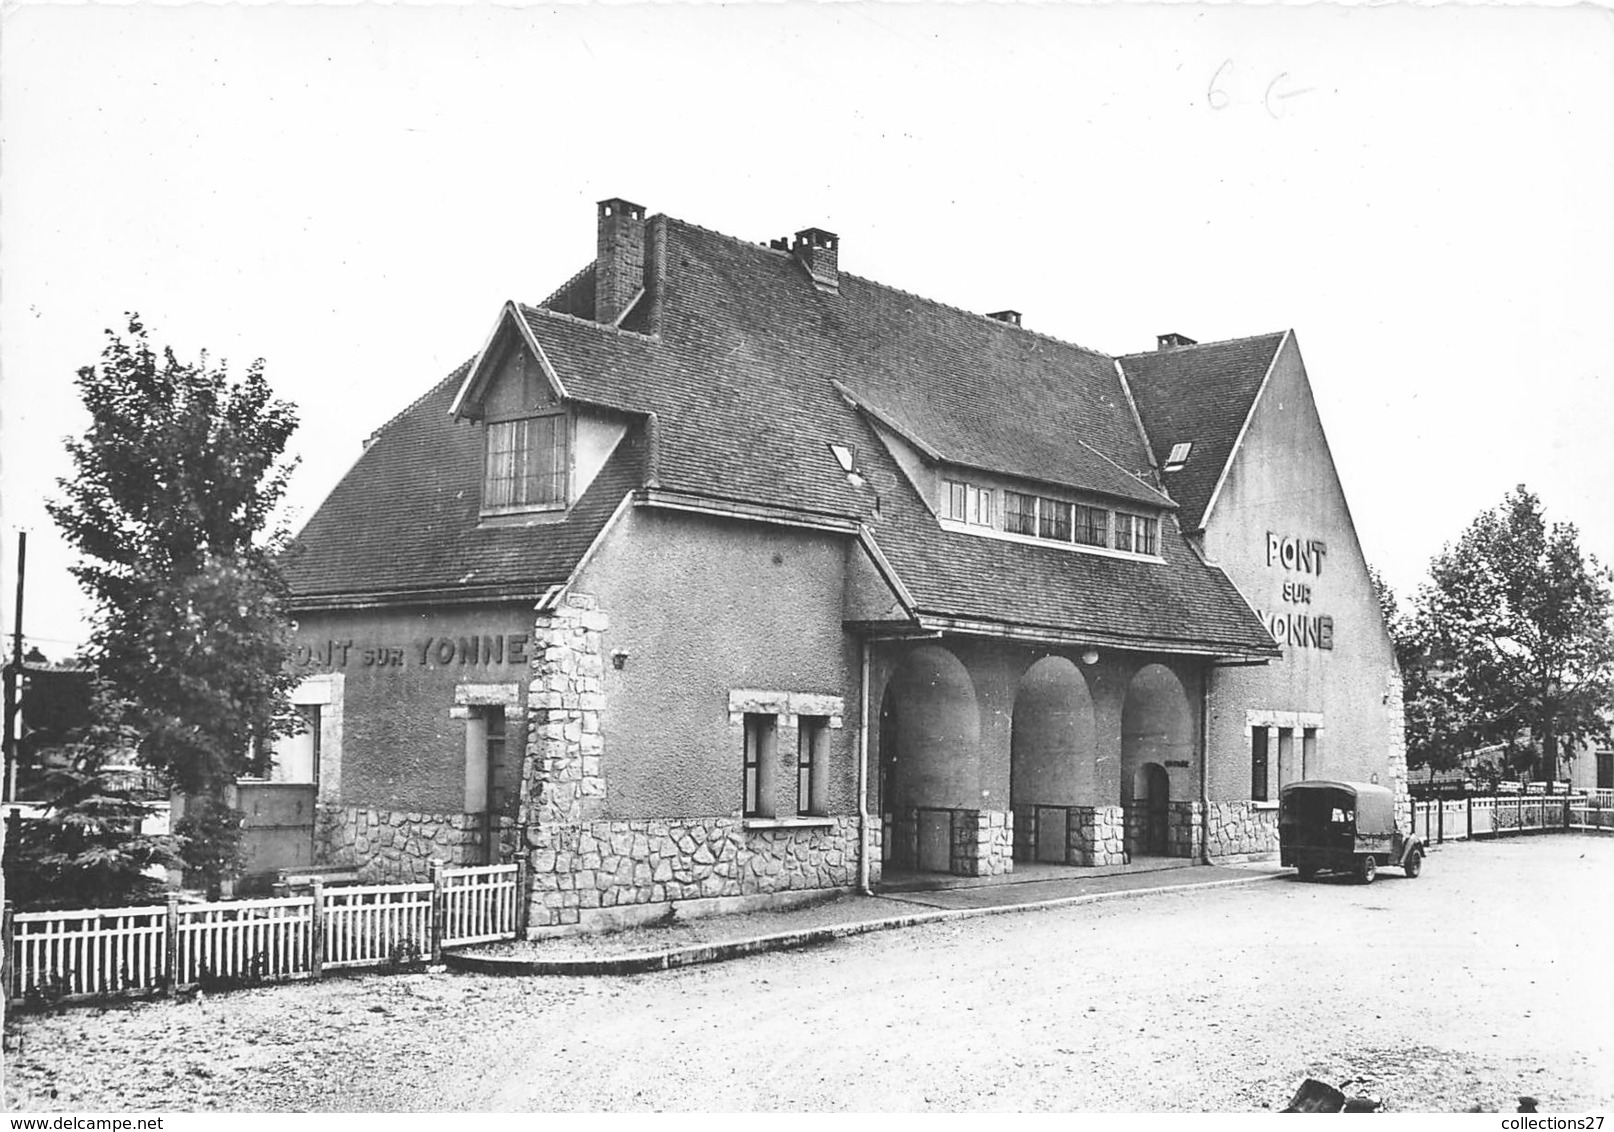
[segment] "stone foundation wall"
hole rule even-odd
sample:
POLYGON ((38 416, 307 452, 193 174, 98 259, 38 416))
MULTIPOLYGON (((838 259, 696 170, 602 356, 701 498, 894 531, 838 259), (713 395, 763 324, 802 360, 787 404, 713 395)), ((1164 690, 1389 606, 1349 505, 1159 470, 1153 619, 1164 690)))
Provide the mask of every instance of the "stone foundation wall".
MULTIPOLYGON (((858 821, 855 816, 826 819, 830 824, 799 828, 746 828, 741 818, 719 817, 586 822, 578 825, 535 826, 527 831, 530 867, 529 930, 586 923, 592 911, 636 905, 673 904, 682 901, 852 887, 858 883, 858 821)), ((871 827, 870 879, 879 879, 879 838, 871 827)))
POLYGON ((1067 856, 1067 863, 1090 866, 1126 864, 1124 813, 1121 805, 1110 806, 1072 808, 1069 826, 1070 852, 1067 856))
MULTIPOLYGON (((484 864, 484 814, 406 812, 319 802, 316 812, 315 837, 315 864, 354 868, 365 883, 416 883, 428 880, 430 862, 435 859, 451 866, 484 864)), ((500 826, 496 848, 500 860, 510 860, 516 849, 516 830, 513 818, 495 817, 500 826)))
POLYGON ((1209 852, 1212 857, 1239 855, 1277 853, 1278 847, 1277 807, 1256 808, 1254 803, 1246 801, 1211 803, 1209 822, 1209 852))

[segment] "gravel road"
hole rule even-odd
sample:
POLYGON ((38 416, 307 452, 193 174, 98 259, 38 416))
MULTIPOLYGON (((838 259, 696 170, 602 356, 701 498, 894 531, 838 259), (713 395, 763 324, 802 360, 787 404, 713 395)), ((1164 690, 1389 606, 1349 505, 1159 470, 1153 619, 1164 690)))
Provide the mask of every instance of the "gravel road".
POLYGON ((1543 1112, 1614 1108, 1614 983, 1606 973, 1614 911, 1614 839, 1555 836, 1449 846, 1434 853, 1415 882, 1387 870, 1374 885, 1286 880, 924 926, 706 967, 622 978, 550 979, 427 974, 341 978, 172 1002, 14 1018, 7 1025, 5 1102, 20 1110, 556 1110, 1257 1110, 1280 1107, 1306 1074, 1382 1096, 1392 1111, 1513 1110, 1520 1094, 1540 1097, 1543 1112))

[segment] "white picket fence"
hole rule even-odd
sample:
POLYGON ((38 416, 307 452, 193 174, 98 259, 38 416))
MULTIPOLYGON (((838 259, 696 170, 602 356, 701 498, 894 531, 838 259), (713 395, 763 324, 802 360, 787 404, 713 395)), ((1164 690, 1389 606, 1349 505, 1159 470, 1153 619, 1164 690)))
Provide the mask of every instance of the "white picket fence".
POLYGON ((443 948, 516 937, 522 926, 524 875, 520 864, 434 869, 431 883, 371 886, 313 886, 311 894, 182 905, 177 899, 146 907, 15 913, 5 905, 0 952, 0 984, 8 1001, 74 1001, 175 990, 198 985, 231 986, 320 976, 325 970, 396 966, 439 957, 443 948))
POLYGON ((326 950, 324 965, 328 968, 348 968, 380 965, 395 955, 417 959, 431 955, 433 950, 434 888, 432 884, 348 887, 325 890, 322 912, 326 950))
POLYGON ((444 876, 442 887, 443 909, 442 919, 445 941, 466 945, 508 938, 519 913, 516 905, 519 894, 507 871, 511 866, 482 866, 454 870, 444 876))
POLYGON ((1614 830, 1614 801, 1602 796, 1603 791, 1587 794, 1565 795, 1517 794, 1434 801, 1416 801, 1412 803, 1412 831, 1429 842, 1435 842, 1510 835, 1531 832, 1614 830))

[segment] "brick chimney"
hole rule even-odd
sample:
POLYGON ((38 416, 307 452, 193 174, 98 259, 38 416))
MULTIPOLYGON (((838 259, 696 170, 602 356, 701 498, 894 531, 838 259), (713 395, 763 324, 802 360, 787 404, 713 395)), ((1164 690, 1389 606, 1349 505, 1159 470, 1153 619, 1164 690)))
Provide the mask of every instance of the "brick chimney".
POLYGON ((822 291, 838 293, 838 235, 818 228, 807 228, 796 233, 792 252, 808 271, 818 289, 822 291))
POLYGON ((646 284, 645 256, 645 208, 617 197, 598 202, 598 228, 595 299, 595 320, 602 323, 614 325, 646 284))
POLYGON ((1022 326, 1022 313, 1015 310, 1005 310, 990 313, 985 317, 1016 326, 1022 326))
POLYGON ((1157 352, 1163 352, 1178 348, 1197 345, 1196 340, 1175 332, 1157 335, 1157 352))

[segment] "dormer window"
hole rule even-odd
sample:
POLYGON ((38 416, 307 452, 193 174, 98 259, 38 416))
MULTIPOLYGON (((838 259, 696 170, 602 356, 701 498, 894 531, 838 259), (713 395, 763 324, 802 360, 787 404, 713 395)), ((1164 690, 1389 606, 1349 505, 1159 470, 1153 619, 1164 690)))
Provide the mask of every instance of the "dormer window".
POLYGON ((995 525, 993 509, 993 493, 991 489, 956 481, 943 481, 942 517, 971 525, 991 527, 995 525))
POLYGON ((1076 505, 1074 509, 1075 513, 1075 542, 1096 547, 1105 547, 1109 546, 1108 529, 1109 512, 1103 508, 1081 505, 1076 505))
POLYGON ((481 509, 486 513, 558 509, 566 507, 570 465, 568 419, 564 413, 548 413, 516 419, 490 422, 486 426, 485 467, 481 509))

